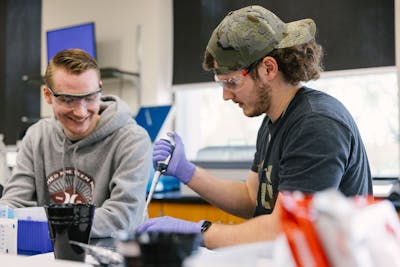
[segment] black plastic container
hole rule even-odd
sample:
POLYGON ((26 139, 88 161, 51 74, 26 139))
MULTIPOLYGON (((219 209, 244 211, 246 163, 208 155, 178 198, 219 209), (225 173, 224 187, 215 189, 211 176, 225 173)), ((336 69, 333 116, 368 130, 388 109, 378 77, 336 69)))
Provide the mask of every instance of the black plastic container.
POLYGON ((72 245, 68 242, 71 240, 88 244, 90 238, 90 234, 93 221, 95 206, 90 204, 51 204, 45 207, 46 215, 47 215, 51 241, 53 246, 54 255, 56 259, 60 259, 78 261, 84 261, 86 255, 84 250, 78 246, 72 245))
MULTIPOLYGON (((120 243, 117 247, 121 247, 122 242, 122 247, 126 248, 133 245, 133 247, 138 246, 140 251, 137 257, 132 258, 132 256, 120 251, 120 253, 125 257, 125 266, 128 267, 138 266, 145 267, 157 267, 162 266, 177 267, 181 267, 184 260, 186 258, 197 250, 201 243, 201 235, 193 233, 177 233, 155 232, 145 232, 141 233, 134 233, 124 240, 117 241, 120 243)), ((123 249, 129 253, 130 250, 123 249)))

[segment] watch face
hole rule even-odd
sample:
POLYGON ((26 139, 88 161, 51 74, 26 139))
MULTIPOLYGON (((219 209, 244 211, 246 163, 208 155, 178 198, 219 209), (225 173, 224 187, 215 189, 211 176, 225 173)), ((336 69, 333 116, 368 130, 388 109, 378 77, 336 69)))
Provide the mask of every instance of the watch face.
POLYGON ((211 225, 212 223, 209 221, 204 221, 201 227, 201 233, 202 233, 206 232, 211 225))

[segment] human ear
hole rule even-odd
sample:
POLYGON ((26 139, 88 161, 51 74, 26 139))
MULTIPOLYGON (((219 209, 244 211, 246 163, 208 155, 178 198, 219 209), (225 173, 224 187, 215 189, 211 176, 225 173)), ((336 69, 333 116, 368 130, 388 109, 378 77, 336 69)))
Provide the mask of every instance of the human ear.
POLYGON ((266 75, 269 80, 271 80, 275 78, 279 70, 278 64, 276 60, 272 57, 270 56, 266 56, 262 61, 261 63, 262 67, 262 71, 264 71, 264 75, 266 75))
POLYGON ((45 100, 47 104, 52 104, 52 98, 51 94, 48 89, 47 85, 43 85, 42 88, 43 95, 45 100))

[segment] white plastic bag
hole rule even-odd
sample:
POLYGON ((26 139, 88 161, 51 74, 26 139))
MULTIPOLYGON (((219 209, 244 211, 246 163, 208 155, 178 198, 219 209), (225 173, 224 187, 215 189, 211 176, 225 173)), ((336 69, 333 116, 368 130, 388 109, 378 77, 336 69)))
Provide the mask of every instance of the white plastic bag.
POLYGON ((360 267, 393 266, 400 266, 400 221, 396 212, 392 204, 386 200, 374 202, 366 198, 346 198, 337 191, 329 191, 316 194, 313 200, 313 207, 317 212, 317 218, 315 224, 320 240, 329 259, 331 266, 336 267, 360 267))

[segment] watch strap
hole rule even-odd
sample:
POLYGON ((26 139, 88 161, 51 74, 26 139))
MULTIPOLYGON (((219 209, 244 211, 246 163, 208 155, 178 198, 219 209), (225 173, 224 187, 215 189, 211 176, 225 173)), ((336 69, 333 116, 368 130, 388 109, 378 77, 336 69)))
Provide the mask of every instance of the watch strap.
POLYGON ((207 231, 212 224, 212 222, 206 220, 202 223, 201 228, 201 233, 203 233, 207 231))

